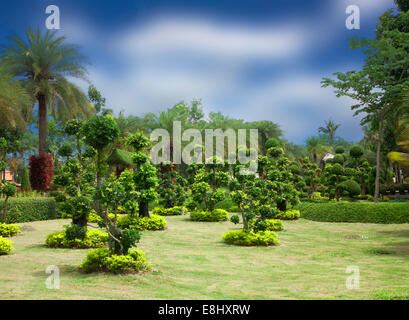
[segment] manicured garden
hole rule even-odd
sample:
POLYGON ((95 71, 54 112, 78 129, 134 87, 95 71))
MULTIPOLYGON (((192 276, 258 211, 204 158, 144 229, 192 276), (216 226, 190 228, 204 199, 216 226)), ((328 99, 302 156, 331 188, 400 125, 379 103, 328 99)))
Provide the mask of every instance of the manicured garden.
POLYGON ((143 241, 138 245, 146 254, 153 266, 153 272, 133 275, 89 274, 78 272, 78 266, 84 259, 88 250, 50 249, 44 245, 46 235, 62 229, 70 220, 41 221, 21 224, 22 233, 13 238, 14 254, 0 257, 0 297, 6 299, 216 299, 348 299, 409 298, 409 289, 405 280, 409 271, 409 224, 395 225, 348 223, 323 223, 301 219, 297 221, 284 221, 285 230, 279 233, 280 245, 275 247, 241 247, 225 244, 220 236, 226 232, 239 229, 229 222, 205 223, 191 222, 188 216, 167 216, 167 230, 143 232, 143 241), (346 290, 346 268, 351 265, 359 265, 361 278, 359 290, 346 290), (49 265, 57 265, 60 270, 60 290, 49 290, 44 286, 48 275, 44 272, 49 265))
POLYGON ((354 39, 350 46, 365 49, 366 64, 360 72, 336 73, 336 80, 324 78, 321 85, 333 87, 337 96, 347 96, 358 101, 351 109, 367 115, 360 121, 366 134, 360 141, 349 142, 335 135, 339 125, 330 120, 301 146, 285 140, 279 125, 267 120, 248 122, 211 111, 206 117, 200 101, 182 102, 164 111, 137 116, 117 114, 108 106, 101 92, 92 84, 85 93, 65 76, 84 79, 87 73, 82 55, 54 33, 28 30, 24 40, 17 36, 2 52, 0 63, 0 111, 7 114, 8 123, 0 123, 0 298, 11 299, 403 299, 409 299, 408 273, 409 269, 409 170, 408 153, 409 147, 409 75, 409 35, 403 25, 409 25, 409 11, 397 13, 387 12, 380 18, 376 39, 354 39), (51 288, 45 284, 51 266, 57 272, 61 288, 51 288), (385 50, 385 45, 391 38, 393 50, 385 50), (38 155, 31 146, 38 141, 38 155), (349 276, 352 267, 356 274, 349 276))

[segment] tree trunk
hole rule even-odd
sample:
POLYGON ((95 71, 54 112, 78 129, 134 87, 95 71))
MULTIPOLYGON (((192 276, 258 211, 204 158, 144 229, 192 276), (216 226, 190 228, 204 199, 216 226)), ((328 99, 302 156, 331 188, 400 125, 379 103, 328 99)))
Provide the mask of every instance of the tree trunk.
POLYGON ((139 216, 142 217, 150 217, 148 207, 148 202, 140 202, 139 205, 139 216))
POLYGON ((377 142, 376 164, 376 170, 375 187, 374 202, 378 204, 379 198, 379 191, 380 175, 381 155, 381 144, 383 133, 383 117, 381 117, 380 124, 380 128, 378 137, 377 142))
POLYGON ((39 108, 38 114, 39 116, 39 155, 42 155, 46 153, 47 131, 47 110, 46 99, 45 95, 40 93, 37 97, 38 98, 39 108))

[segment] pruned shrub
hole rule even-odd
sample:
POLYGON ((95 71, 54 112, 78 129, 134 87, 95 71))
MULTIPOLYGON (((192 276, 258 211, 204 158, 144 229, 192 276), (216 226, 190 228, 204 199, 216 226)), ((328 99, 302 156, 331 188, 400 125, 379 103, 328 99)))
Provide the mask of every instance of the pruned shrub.
MULTIPOLYGON (((55 219, 59 217, 56 210, 56 202, 54 198, 50 197, 25 197, 23 198, 10 198, 7 204, 8 208, 7 220, 5 221, 8 223, 18 223, 35 221, 55 219)), ((5 203, 0 202, 0 208, 2 209, 5 203)))
POLYGON ((366 223, 395 224, 404 223, 409 223, 409 203, 380 203, 360 202, 320 203, 304 202, 296 207, 301 211, 302 218, 316 221, 327 222, 343 222, 366 223))
POLYGON ((83 271, 87 273, 96 272, 108 272, 116 274, 121 273, 131 273, 147 271, 151 268, 151 265, 149 264, 147 258, 143 255, 145 254, 142 250, 138 249, 134 250, 129 250, 127 255, 110 255, 109 248, 102 248, 89 251, 83 263, 78 267, 83 271))
POLYGON ((182 207, 178 206, 174 206, 176 207, 171 208, 155 207, 152 211, 152 213, 157 215, 166 216, 181 215, 182 213, 182 207))
POLYGON ((255 228, 254 223, 255 225, 256 220, 252 219, 249 222, 249 228, 252 229, 250 228, 256 229, 255 231, 259 230, 264 231, 280 231, 284 230, 284 226, 282 221, 278 219, 270 219, 260 220, 256 221, 258 222, 257 228, 255 228), (262 228, 258 225, 263 224, 262 228))
POLYGON ((154 231, 157 230, 162 230, 166 228, 166 221, 164 217, 154 214, 149 217, 144 217, 125 215, 118 218, 117 222, 117 226, 122 229, 136 229, 141 231, 148 230, 154 231))
POLYGON ((229 231, 223 235, 223 239, 226 243, 235 245, 244 246, 265 246, 278 245, 279 243, 276 232, 270 231, 260 231, 256 233, 254 231, 236 230, 234 231, 229 231))
POLYGON ((228 213, 226 210, 220 209, 215 209, 212 211, 192 211, 190 214, 190 219, 193 221, 211 222, 226 221, 228 220, 228 213))
POLYGON ((44 191, 48 190, 51 184, 53 175, 53 158, 51 154, 38 155, 38 156, 34 155, 30 157, 29 163, 30 167, 30 180, 31 188, 34 190, 44 191))
POLYGON ((14 249, 12 246, 12 241, 7 239, 0 236, 0 255, 6 255, 12 252, 14 249))
POLYGON ((67 238, 67 230, 63 230, 49 234, 46 239, 46 246, 53 248, 75 248, 79 249, 90 248, 100 248, 106 246, 108 241, 108 234, 99 230, 87 230, 84 239, 73 238, 69 236, 67 238))
POLYGON ((0 236, 6 237, 10 237, 15 235, 21 232, 20 230, 20 226, 19 225, 11 224, 0 223, 0 236))
POLYGON ((296 220, 300 218, 300 211, 298 210, 289 210, 285 211, 279 212, 275 218, 277 219, 284 220, 296 220))

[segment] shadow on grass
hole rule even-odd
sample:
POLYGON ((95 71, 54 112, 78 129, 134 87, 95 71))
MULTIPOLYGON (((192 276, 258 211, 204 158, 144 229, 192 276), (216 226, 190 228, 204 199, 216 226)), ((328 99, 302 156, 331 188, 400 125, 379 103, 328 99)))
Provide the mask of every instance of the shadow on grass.
POLYGON ((395 230, 391 231, 380 231, 376 232, 377 234, 384 235, 390 237, 401 237, 408 238, 409 240, 409 230, 395 230))

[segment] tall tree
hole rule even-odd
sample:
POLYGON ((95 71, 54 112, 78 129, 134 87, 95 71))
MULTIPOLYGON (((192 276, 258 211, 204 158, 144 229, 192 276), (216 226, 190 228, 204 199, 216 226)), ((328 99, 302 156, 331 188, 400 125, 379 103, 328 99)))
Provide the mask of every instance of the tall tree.
POLYGON ((379 193, 379 185, 381 162, 381 146, 385 127, 385 123, 391 114, 395 115, 402 107, 402 90, 409 87, 409 83, 407 75, 409 70, 409 32, 404 32, 392 26, 409 26, 409 13, 402 13, 396 16, 390 11, 382 15, 374 39, 354 38, 350 40, 350 49, 363 49, 366 59, 362 70, 343 73, 335 73, 337 80, 325 78, 322 82, 324 87, 333 86, 338 97, 347 96, 358 102, 350 108, 355 111, 355 116, 362 113, 366 114, 361 121, 362 125, 370 124, 378 132, 377 141, 377 159, 375 189, 374 201, 378 203, 379 193))
POLYGON ((66 78, 71 77, 82 79, 86 79, 85 58, 80 55, 76 46, 66 44, 66 37, 56 37, 56 32, 47 31, 43 33, 38 29, 35 31, 28 29, 27 34, 27 39, 25 40, 18 36, 10 39, 11 44, 3 49, 5 63, 9 66, 13 75, 22 79, 28 92, 37 100, 38 104, 39 142, 39 146, 38 150, 40 155, 46 153, 48 106, 54 117, 64 118, 68 119, 80 115, 88 118, 92 113, 92 109, 85 94, 75 85, 66 78))
POLYGON ((334 140, 337 129, 340 127, 340 124, 336 124, 335 122, 330 119, 331 120, 325 121, 325 125, 324 127, 320 127, 318 130, 319 133, 322 133, 328 136, 328 141, 331 146, 335 145, 334 144, 334 140))

